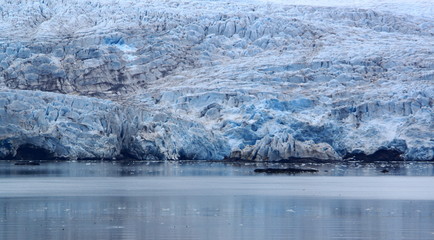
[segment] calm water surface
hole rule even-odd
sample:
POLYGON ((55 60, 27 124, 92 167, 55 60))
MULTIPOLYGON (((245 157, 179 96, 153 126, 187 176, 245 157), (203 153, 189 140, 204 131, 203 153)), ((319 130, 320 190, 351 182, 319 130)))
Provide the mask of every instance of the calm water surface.
POLYGON ((0 162, 0 239, 394 239, 434 239, 434 169, 432 164, 422 163, 335 164, 293 164, 289 165, 240 163, 236 164, 201 162, 197 163, 187 162, 118 163, 110 162, 44 162, 39 166, 16 166, 11 162, 0 162), (317 168, 320 172, 297 175, 277 175, 255 174, 253 170, 259 167, 287 167, 317 168))

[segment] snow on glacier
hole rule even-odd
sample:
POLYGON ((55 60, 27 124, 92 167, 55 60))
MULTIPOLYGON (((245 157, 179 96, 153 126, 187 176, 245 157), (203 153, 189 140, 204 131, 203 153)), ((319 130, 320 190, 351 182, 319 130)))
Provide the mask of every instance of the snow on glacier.
POLYGON ((229 157, 260 161, 299 158, 338 159, 350 157, 387 159, 387 153, 396 159, 429 160, 434 159, 434 116, 433 112, 434 80, 434 5, 426 0, 338 1, 309 0, 237 1, 118 1, 110 0, 88 1, 23 1, 2 1, 0 31, 0 83, 3 109, 0 115, 0 157, 13 156, 23 144, 31 144, 48 150, 58 157, 75 158, 111 158, 126 156, 141 159, 219 159, 229 157), (34 113, 58 114, 58 108, 49 108, 51 102, 61 106, 75 116, 51 119, 34 113), (83 118, 69 103, 76 97, 79 102, 88 101, 84 109, 90 117, 83 118), (101 124, 102 119, 119 127, 113 129, 101 124), (32 99, 45 99, 46 104, 32 104, 32 99), (56 133, 46 125, 55 125, 59 129, 56 133), (59 98, 72 99, 58 102, 59 98))
POLYGON ((373 9, 379 11, 388 11, 397 13, 402 14, 408 14, 417 16, 430 17, 434 16, 434 6, 432 0, 350 0, 343 1, 329 0, 258 0, 264 2, 271 3, 275 3, 297 5, 325 6, 332 7, 353 7, 367 9, 373 9))

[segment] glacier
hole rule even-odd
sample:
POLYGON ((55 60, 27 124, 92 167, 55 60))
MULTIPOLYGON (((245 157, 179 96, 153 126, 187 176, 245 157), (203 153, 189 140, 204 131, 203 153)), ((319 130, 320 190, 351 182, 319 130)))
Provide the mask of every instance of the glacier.
POLYGON ((328 1, 320 0, 298 1, 244 1, 202 0, 132 1, 126 0, 14 1, 0 0, 0 159, 21 158, 28 151, 59 159, 112 159, 131 158, 143 160, 220 160, 224 159, 262 161, 305 159, 342 160, 434 160, 434 7, 430 1, 328 1))

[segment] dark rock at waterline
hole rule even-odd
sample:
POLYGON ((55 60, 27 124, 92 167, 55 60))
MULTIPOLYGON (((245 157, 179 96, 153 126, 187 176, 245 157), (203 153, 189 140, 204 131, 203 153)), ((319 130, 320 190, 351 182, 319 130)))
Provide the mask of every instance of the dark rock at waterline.
MULTIPOLYGON (((338 160, 332 159, 325 159, 301 157, 289 157, 289 158, 271 161, 270 160, 266 161, 262 161, 264 162, 268 162, 285 163, 325 163, 338 162, 338 160)), ((253 159, 243 158, 239 157, 235 155, 237 157, 233 157, 232 158, 233 154, 231 154, 231 157, 226 157, 225 156, 224 161, 229 162, 262 162, 260 161, 254 161, 253 159)))
MULTIPOLYGON (((53 153, 50 151, 46 149, 30 144, 24 144, 19 147, 16 152, 15 156, 6 156, 5 159, 26 160, 41 159, 48 160, 52 160, 56 159, 53 153)), ((25 162, 32 162, 30 161, 22 161, 25 162)))
POLYGON ((404 160, 402 156, 403 152, 400 151, 396 149, 380 149, 378 150, 372 154, 367 155, 362 151, 354 151, 344 156, 345 161, 346 160, 351 159, 355 160, 368 161, 400 161, 404 160))
POLYGON ((40 165, 40 163, 36 161, 19 161, 14 164, 15 165, 26 165, 35 166, 40 165))
POLYGON ((257 173, 277 174, 288 174, 307 173, 315 173, 319 171, 316 169, 310 169, 292 168, 281 169, 273 168, 267 168, 265 169, 255 169, 254 172, 257 173))

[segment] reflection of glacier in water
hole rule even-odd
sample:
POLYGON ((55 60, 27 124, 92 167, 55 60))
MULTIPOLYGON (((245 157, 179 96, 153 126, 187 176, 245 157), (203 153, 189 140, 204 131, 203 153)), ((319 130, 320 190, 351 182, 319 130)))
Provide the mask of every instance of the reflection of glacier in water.
POLYGON ((268 196, 251 196, 229 195, 209 197, 205 196, 160 196, 137 197, 126 196, 100 197, 34 197, 13 199, 1 198, 0 203, 2 207, 0 230, 2 239, 226 239, 392 239, 432 239, 434 230, 433 218, 434 201, 374 200, 315 198, 304 198, 289 196, 272 197, 268 196))
POLYGON ((434 192, 432 188, 432 164, 408 164, 400 169, 408 169, 407 175, 418 172, 425 176, 386 176, 377 170, 388 166, 382 164, 371 165, 375 171, 366 171, 366 166, 344 177, 307 175, 297 176, 281 175, 277 176, 249 175, 255 166, 237 166, 233 164, 213 163, 184 164, 166 163, 132 166, 109 163, 80 163, 46 163, 39 166, 14 166, 9 163, 1 163, 3 170, 10 166, 9 171, 0 173, 0 239, 7 239, 296 239, 432 239, 434 231, 434 192), (41 175, 19 175, 19 167, 27 171, 40 169, 41 175), (142 169, 142 174, 118 174, 127 173, 134 169, 142 169), (148 169, 155 175, 145 175, 148 169))
POLYGON ((27 176, 38 177, 114 177, 137 176, 163 176, 167 177, 182 176, 239 176, 262 175, 254 172, 255 169, 274 168, 292 168, 317 169, 318 173, 302 173, 297 175, 318 176, 386 176, 390 175, 397 176, 434 176, 434 164, 427 162, 405 162, 401 161, 397 162, 341 162, 305 163, 253 162, 189 161, 132 161, 118 162, 102 161, 58 162, 42 161, 40 166, 25 165, 19 166, 13 164, 21 162, 16 162, 0 161, 0 178, 27 177, 27 176))

